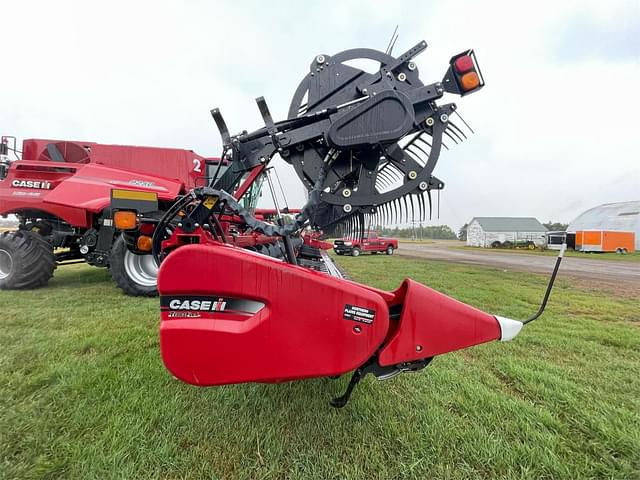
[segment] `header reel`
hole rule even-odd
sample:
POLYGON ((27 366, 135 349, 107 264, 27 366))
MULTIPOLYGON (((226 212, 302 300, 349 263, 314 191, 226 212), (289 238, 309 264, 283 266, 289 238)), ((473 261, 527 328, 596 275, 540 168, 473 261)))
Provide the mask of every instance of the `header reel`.
POLYGON ((479 90, 484 84, 473 51, 469 50, 453 57, 443 80, 425 85, 420 79, 418 69, 413 59, 427 48, 426 42, 422 41, 397 58, 380 51, 362 48, 343 51, 333 56, 322 54, 315 57, 293 96, 286 121, 274 122, 264 99, 256 99, 266 126, 254 132, 231 136, 219 111, 215 109, 212 114, 222 135, 225 153, 230 152, 234 164, 213 186, 218 189, 230 189, 248 171, 262 164, 267 164, 276 153, 293 166, 298 176, 312 195, 306 209, 301 213, 297 223, 301 225, 306 223, 329 234, 336 233, 362 235, 366 224, 383 224, 422 220, 431 215, 431 190, 443 189, 445 182, 432 175, 443 147, 448 150, 448 143, 459 143, 468 138, 462 129, 452 121, 451 115, 458 112, 454 103, 438 105, 437 101, 447 92, 463 95, 479 90), (363 61, 376 64, 376 71, 369 72, 357 67, 363 61))

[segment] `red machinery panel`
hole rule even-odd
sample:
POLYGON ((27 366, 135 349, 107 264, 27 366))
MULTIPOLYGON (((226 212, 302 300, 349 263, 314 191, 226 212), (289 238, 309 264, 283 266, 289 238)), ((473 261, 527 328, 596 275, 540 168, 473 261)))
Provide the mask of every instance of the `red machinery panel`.
POLYGON ((55 144, 67 162, 73 162, 73 158, 67 158, 70 151, 85 150, 88 163, 101 164, 116 169, 126 170, 132 173, 145 174, 183 182, 186 189, 205 185, 204 178, 206 174, 206 164, 208 160, 218 160, 213 158, 206 158, 190 150, 184 149, 100 144, 92 142, 74 141, 62 141, 46 139, 28 139, 23 141, 23 160, 49 160, 47 148, 50 144, 55 144))
POLYGON ((403 307, 398 327, 391 338, 383 348, 379 356, 379 365, 386 366, 430 357, 498 339, 502 336, 500 326, 495 317, 436 291, 410 279, 406 279, 396 293, 397 299, 392 303, 402 303, 403 307))
POLYGON ((371 358, 384 340, 389 328, 388 308, 382 296, 365 287, 248 251, 226 245, 187 245, 169 254, 161 265, 158 283, 162 307, 160 333, 160 342, 163 361, 169 370, 181 380, 198 385, 213 385, 247 382, 275 382, 294 379, 341 374, 357 368, 371 358))

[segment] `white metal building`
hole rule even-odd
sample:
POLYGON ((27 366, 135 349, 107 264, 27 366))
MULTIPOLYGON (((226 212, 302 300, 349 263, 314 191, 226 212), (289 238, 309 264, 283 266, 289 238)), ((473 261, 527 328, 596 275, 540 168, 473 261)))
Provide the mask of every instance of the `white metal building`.
POLYGON ((635 247, 637 251, 640 250, 640 201, 629 201, 616 203, 604 204, 590 209, 584 212, 571 222, 567 229, 567 233, 568 239, 572 234, 575 238, 576 231, 595 230, 622 231, 631 232, 635 232, 635 247))
POLYGON ((545 233, 547 230, 536 218, 530 217, 474 217, 469 223, 467 229, 467 245, 478 247, 489 247, 501 245, 507 243, 515 244, 521 242, 532 242, 536 245, 540 246, 545 244, 545 233))

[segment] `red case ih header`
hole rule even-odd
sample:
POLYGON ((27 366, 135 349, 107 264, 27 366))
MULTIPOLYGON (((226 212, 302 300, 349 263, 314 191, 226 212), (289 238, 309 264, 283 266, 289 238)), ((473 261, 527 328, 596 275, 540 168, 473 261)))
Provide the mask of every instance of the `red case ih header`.
POLYGON ((560 262, 559 257, 540 310, 525 322, 488 314, 408 279, 394 291, 387 292, 345 280, 328 259, 309 244, 308 231, 362 237, 366 224, 385 225, 396 219, 425 218, 431 190, 444 188, 444 183, 432 175, 443 145, 462 142, 467 136, 450 118, 457 112, 456 104, 438 104, 445 92, 463 96, 481 89, 484 84, 472 49, 452 57, 444 79, 424 86, 413 58, 427 47, 422 41, 399 57, 369 49, 348 50, 334 55, 316 55, 294 95, 287 120, 274 123, 264 98, 256 99, 265 127, 231 136, 218 109, 211 111, 225 145, 221 156, 232 162, 222 176, 215 174, 209 186, 194 189, 174 204, 152 228, 127 207, 126 196, 113 203, 116 224, 122 223, 134 236, 144 229, 153 228, 153 253, 160 266, 158 282, 161 298, 160 344, 164 363, 177 378, 196 385, 219 385, 244 382, 277 382, 323 376, 337 376, 355 370, 345 394, 331 402, 336 407, 344 406, 361 378, 369 372, 381 379, 425 368, 437 355, 495 340, 509 340, 543 311, 560 262), (276 154, 291 164, 309 192, 309 201, 290 222, 268 223, 258 218, 240 204, 241 195, 276 154), (236 246, 232 232, 280 238, 286 255, 275 259, 269 251, 253 252, 236 246), (368 73, 348 64, 362 58, 378 62, 380 71, 368 73))

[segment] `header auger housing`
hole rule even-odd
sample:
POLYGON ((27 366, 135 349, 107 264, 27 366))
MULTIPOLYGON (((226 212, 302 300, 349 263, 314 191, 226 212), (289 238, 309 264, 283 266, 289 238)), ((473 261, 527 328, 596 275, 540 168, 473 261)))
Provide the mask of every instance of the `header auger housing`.
POLYGON ((231 161, 229 168, 206 187, 194 189, 171 208, 155 227, 153 250, 158 262, 161 303, 160 344, 164 363, 175 376, 194 385, 217 385, 246 382, 277 382, 323 376, 331 377, 354 371, 348 390, 332 404, 344 407, 355 386, 367 372, 382 380, 426 367, 435 356, 493 340, 510 340, 521 330, 523 322, 485 313, 408 279, 392 293, 345 280, 326 255, 314 255, 306 233, 310 229, 326 234, 338 231, 352 235, 363 232, 368 220, 381 224, 426 216, 431 190, 443 188, 444 182, 433 175, 442 147, 465 140, 466 134, 450 118, 458 111, 454 103, 438 103, 446 91, 463 95, 479 90, 484 84, 472 49, 452 58, 443 81, 423 84, 413 58, 427 47, 423 41, 398 57, 370 49, 347 50, 333 56, 317 55, 294 95, 287 119, 274 123, 263 97, 256 100, 266 126, 254 131, 231 135, 218 109, 211 112, 223 138, 223 157, 231 161), (277 153, 290 163, 309 192, 308 202, 290 223, 270 223, 251 214, 241 203, 243 191, 262 172, 277 153), (230 232, 257 234, 282 239, 283 260, 267 251, 257 252, 239 248, 230 232), (373 60, 379 67, 371 73, 349 65, 355 59, 373 60))

